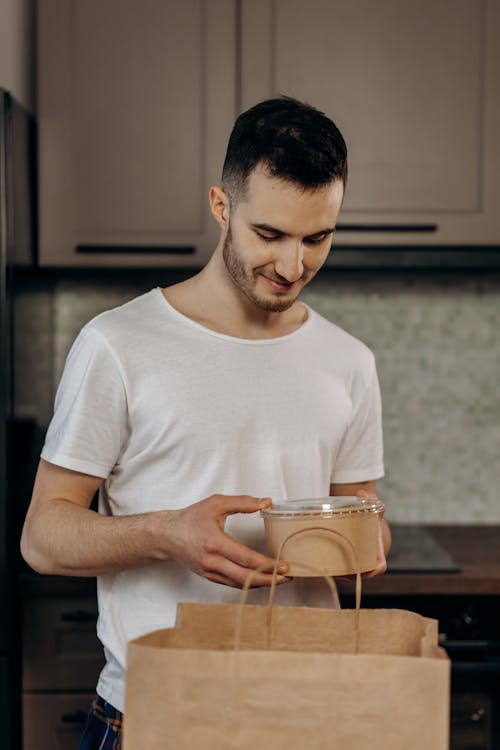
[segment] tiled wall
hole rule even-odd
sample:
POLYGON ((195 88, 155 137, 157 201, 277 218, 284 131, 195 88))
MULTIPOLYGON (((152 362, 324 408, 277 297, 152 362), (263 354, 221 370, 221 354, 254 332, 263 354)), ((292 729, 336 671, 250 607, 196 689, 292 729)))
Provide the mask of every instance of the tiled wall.
POLYGON ((500 522, 500 496, 497 477, 500 470, 500 279, 419 276, 406 278, 377 276, 360 280, 321 279, 303 296, 320 312, 366 342, 376 354, 383 400, 386 477, 379 484, 379 494, 387 503, 389 517, 399 521, 458 522, 500 522))
MULTIPOLYGON (((379 484, 379 494, 386 503, 390 520, 402 522, 500 522, 500 498, 498 487, 500 457, 500 276, 451 274, 377 273, 324 270, 304 292, 303 299, 321 313, 367 343, 376 354, 383 398, 386 476, 379 484)), ((18 342, 19 377, 16 397, 19 412, 34 415, 43 426, 50 418, 52 400, 67 350, 82 325, 100 311, 119 304, 156 285, 165 285, 183 277, 181 272, 140 273, 60 274, 52 278, 26 280, 17 313, 24 339, 18 342)))

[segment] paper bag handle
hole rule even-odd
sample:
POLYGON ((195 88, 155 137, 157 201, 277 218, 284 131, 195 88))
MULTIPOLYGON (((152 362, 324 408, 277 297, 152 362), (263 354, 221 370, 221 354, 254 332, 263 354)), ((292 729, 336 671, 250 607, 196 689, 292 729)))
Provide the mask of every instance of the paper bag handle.
MULTIPOLYGON (((293 532, 284 539, 280 545, 274 564, 272 572, 272 579, 266 617, 267 633, 266 646, 269 650, 270 644, 271 618, 275 595, 277 575, 282 551, 288 541, 300 534, 311 531, 326 531, 340 538, 349 545, 353 554, 357 568, 356 577, 355 602, 355 654, 359 649, 359 622, 361 598, 361 575, 358 557, 356 550, 350 539, 340 532, 335 530, 322 527, 311 527, 293 532)), ((264 564, 252 571, 247 577, 243 586, 237 616, 235 631, 234 650, 239 650, 241 637, 241 625, 243 613, 243 608, 246 603, 251 584, 258 573, 269 571, 269 565, 264 564)), ((333 577, 324 574, 315 566, 305 563, 300 564, 317 573, 321 573, 332 594, 334 608, 340 609, 340 604, 336 582, 333 577)))
MULTIPOLYGON (((250 572, 246 579, 242 590, 236 618, 234 644, 234 650, 239 652, 241 637, 241 627, 244 607, 247 601, 249 590, 253 581, 258 574, 262 572, 271 572, 269 564, 264 564, 259 566, 250 572)), ((270 589, 270 594, 267 606, 266 623, 266 650, 270 649, 270 637, 272 612, 274 601, 274 592, 276 588, 276 581, 278 573, 279 559, 280 558, 276 558, 272 571, 272 581, 270 589)), ((300 564, 308 568, 313 572, 322 575, 332 595, 333 605, 334 609, 341 609, 337 586, 335 580, 331 577, 322 573, 317 567, 304 563, 300 564)))

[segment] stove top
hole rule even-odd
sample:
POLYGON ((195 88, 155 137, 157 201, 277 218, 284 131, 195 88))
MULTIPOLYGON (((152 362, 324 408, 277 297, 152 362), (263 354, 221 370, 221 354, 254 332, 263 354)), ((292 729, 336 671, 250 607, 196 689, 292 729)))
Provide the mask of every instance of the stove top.
POLYGON ((392 540, 392 546, 388 561, 388 568, 387 573, 457 573, 461 570, 451 555, 436 539, 430 531, 420 526, 407 524, 391 524, 392 540))

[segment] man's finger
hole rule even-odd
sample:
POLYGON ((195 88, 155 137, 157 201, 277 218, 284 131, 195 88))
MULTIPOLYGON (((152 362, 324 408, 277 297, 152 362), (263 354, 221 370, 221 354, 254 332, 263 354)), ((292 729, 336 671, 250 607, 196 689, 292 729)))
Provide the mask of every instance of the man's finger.
MULTIPOLYGON (((223 576, 228 579, 232 580, 237 587, 243 588, 249 576, 251 576, 251 580, 250 584, 251 588, 264 587, 268 587, 272 584, 273 577, 272 573, 260 572, 256 573, 255 570, 240 566, 227 559, 221 558, 219 562, 218 574, 223 576)), ((277 584, 282 584, 289 580, 286 576, 278 574, 276 578, 277 584)))
MULTIPOLYGON (((223 534, 218 545, 218 551, 223 557, 244 568, 254 570, 264 565, 268 567, 269 571, 272 571, 275 565, 275 559, 264 555, 249 548, 235 540, 227 534, 223 534)), ((281 573, 286 573, 288 569, 287 564, 281 561, 277 569, 281 573)))
POLYGON ((270 506, 272 502, 271 498, 261 498, 245 495, 237 496, 217 496, 210 499, 219 515, 224 516, 239 513, 253 513, 270 506))

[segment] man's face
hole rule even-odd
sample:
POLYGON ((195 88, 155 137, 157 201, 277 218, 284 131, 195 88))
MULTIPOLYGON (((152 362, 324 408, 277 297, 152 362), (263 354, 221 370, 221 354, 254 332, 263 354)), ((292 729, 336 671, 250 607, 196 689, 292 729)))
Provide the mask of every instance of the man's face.
POLYGON ((261 309, 271 312, 282 312, 291 307, 304 287, 315 275, 325 261, 332 243, 333 233, 343 197, 343 186, 340 180, 318 189, 306 190, 268 174, 264 169, 258 168, 248 177, 246 194, 231 212, 229 226, 223 245, 223 258, 232 282, 248 299, 261 309))

